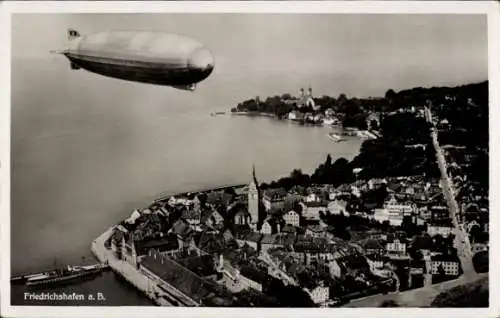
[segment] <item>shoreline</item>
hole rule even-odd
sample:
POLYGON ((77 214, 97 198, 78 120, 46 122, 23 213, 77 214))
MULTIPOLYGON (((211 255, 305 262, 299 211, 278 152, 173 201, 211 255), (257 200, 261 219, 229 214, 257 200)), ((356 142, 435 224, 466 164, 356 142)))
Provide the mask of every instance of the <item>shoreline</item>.
POLYGON ((162 306, 175 306, 162 297, 157 297, 152 290, 156 289, 156 283, 146 276, 139 272, 138 270, 128 263, 117 259, 112 253, 112 252, 105 247, 104 243, 110 236, 116 225, 113 225, 104 232, 91 243, 91 250, 93 254, 99 261, 103 263, 107 261, 112 271, 124 279, 151 300, 155 305, 162 306), (153 287, 151 291, 151 286, 153 287))
POLYGON ((238 116, 254 116, 274 118, 279 119, 276 115, 268 113, 260 112, 230 112, 231 115, 238 116))

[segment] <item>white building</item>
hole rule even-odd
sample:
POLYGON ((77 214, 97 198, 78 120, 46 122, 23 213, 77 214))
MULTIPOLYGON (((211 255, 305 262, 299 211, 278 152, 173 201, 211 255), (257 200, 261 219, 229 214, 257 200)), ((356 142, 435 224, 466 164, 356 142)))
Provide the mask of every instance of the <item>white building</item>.
POLYGON ((399 203, 393 195, 389 200, 384 203, 384 208, 388 210, 390 212, 388 213, 401 214, 402 216, 406 215, 410 215, 413 213, 411 212, 416 212, 416 207, 414 204, 406 203, 399 203))
POLYGON ((373 217, 378 222, 382 223, 385 221, 389 221, 389 222, 391 226, 401 226, 403 219, 403 214, 398 211, 388 211, 390 210, 383 208, 385 209, 375 209, 373 217))
POLYGON ((320 202, 321 200, 321 199, 316 193, 312 193, 308 195, 305 199, 306 202, 320 202))
POLYGON ((285 224, 289 224, 295 226, 300 227, 300 215, 296 212, 294 210, 290 210, 290 211, 284 214, 283 217, 285 224))
POLYGON ((265 221, 262 226, 261 229, 261 233, 264 234, 272 234, 272 228, 269 222, 267 221, 265 221))
POLYGON ((333 214, 335 215, 346 214, 347 216, 346 210, 346 206, 340 202, 336 200, 329 203, 328 204, 328 211, 333 214))
POLYGON ((386 246, 386 251, 391 254, 398 254, 402 255, 406 254, 406 243, 400 242, 400 241, 396 239, 396 240, 387 243, 386 246))
POLYGON ((459 264, 458 260, 456 260, 446 257, 441 256, 443 255, 437 255, 433 257, 431 257, 431 275, 435 275, 439 274, 439 269, 441 265, 444 270, 445 274, 449 276, 457 276, 459 273, 459 264))
POLYGON ((326 204, 318 202, 300 202, 300 204, 302 208, 302 214, 304 218, 312 220, 320 220, 320 211, 326 212, 328 210, 328 206, 326 204))
POLYGON ((258 222, 259 212, 259 208, 260 194, 258 186, 258 183, 255 172, 255 166, 253 166, 252 173, 252 178, 248 188, 247 201, 248 199, 248 211, 250 218, 250 225, 254 230, 256 227, 258 222))
POLYGON ((367 261, 370 267, 370 270, 372 273, 375 272, 380 269, 383 268, 384 264, 384 259, 380 255, 374 254, 376 255, 372 255, 366 256, 367 261))
POLYGON ((452 232, 453 228, 451 224, 450 225, 440 224, 429 224, 428 227, 427 232, 431 237, 439 234, 440 235, 444 237, 448 237, 452 232))
POLYGON ((309 291, 310 296, 312 300, 315 304, 322 304, 326 303, 329 299, 329 287, 325 286, 322 285, 324 284, 322 284, 309 291))

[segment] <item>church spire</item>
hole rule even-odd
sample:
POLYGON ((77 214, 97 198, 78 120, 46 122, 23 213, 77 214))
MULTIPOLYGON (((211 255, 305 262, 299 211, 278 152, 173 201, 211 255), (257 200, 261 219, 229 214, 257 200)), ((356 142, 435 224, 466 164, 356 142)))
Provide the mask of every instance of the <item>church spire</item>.
POLYGON ((252 167, 252 177, 253 181, 257 184, 257 180, 255 170, 255 164, 253 164, 252 167))

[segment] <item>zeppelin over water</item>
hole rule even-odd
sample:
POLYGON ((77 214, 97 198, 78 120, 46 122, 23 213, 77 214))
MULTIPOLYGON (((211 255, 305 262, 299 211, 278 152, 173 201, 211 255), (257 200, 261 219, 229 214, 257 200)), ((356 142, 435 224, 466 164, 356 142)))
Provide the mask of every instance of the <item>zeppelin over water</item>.
POLYGON ((212 54, 204 45, 193 39, 184 36, 157 31, 145 31, 113 30, 82 36, 77 30, 69 29, 68 34, 69 44, 67 49, 53 52, 63 54, 70 60, 72 70, 84 69, 91 72, 110 77, 131 81, 169 86, 180 89, 193 91, 198 83, 207 78, 212 72, 214 68, 214 59, 212 54))

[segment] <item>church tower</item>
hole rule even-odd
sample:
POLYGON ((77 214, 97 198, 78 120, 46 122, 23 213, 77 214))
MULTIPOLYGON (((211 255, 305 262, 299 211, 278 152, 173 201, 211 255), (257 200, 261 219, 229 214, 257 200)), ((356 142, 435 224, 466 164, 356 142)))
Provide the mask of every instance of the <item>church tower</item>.
POLYGON ((255 171, 255 164, 252 170, 252 179, 249 185, 248 190, 248 211, 250 215, 250 224, 251 228, 255 230, 257 228, 257 224, 259 220, 259 210, 260 196, 258 186, 258 182, 256 178, 255 171))
POLYGON ((308 91, 308 96, 306 97, 311 98, 313 97, 312 92, 312 87, 309 86, 308 91))
POLYGON ((301 99, 303 99, 305 95, 304 90, 305 89, 301 88, 299 90, 299 94, 298 98, 301 99))

